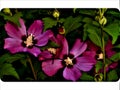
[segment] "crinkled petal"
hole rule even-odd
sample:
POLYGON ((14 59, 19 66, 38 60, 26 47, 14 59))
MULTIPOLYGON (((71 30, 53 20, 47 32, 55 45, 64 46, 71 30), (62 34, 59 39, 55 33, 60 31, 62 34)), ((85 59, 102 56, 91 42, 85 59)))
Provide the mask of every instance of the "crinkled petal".
POLYGON ((23 48, 21 44, 22 42, 22 41, 18 39, 8 38, 5 39, 4 49, 6 49, 10 51, 11 53, 15 53, 24 51, 24 46, 23 48))
POLYGON ((52 76, 56 74, 58 70, 62 68, 63 66, 61 62, 61 60, 57 59, 53 59, 55 60, 49 60, 42 62, 42 69, 48 76, 52 76))
POLYGON ((46 50, 42 52, 41 52, 39 56, 39 60, 44 60, 52 58, 53 55, 48 51, 46 50))
POLYGON ((53 36, 53 34, 51 30, 47 30, 47 31, 42 34, 41 34, 37 37, 34 38, 37 40, 37 44, 35 45, 40 46, 44 46, 48 43, 49 39, 53 36))
POLYGON ((10 22, 7 22, 7 24, 5 24, 5 29, 8 35, 13 38, 20 39, 21 39, 22 36, 26 34, 24 34, 25 31, 25 27, 23 30, 24 24, 23 22, 19 21, 21 22, 20 25, 22 23, 21 28, 19 27, 18 29, 18 26, 10 22), (21 34, 21 32, 22 32, 22 33, 21 34))
POLYGON ((83 42, 80 41, 80 39, 77 39, 73 47, 70 51, 71 52, 69 53, 74 55, 74 59, 75 58, 83 53, 87 48, 87 44, 83 42))
POLYGON ((93 65, 97 64, 96 63, 96 60, 95 59, 91 57, 87 57, 83 56, 84 57, 78 57, 76 58, 76 62, 75 67, 76 67, 81 70, 84 71, 90 71, 92 69, 93 65))
POLYGON ((29 27, 28 31, 28 35, 33 34, 34 37, 35 35, 35 37, 40 35, 42 33, 43 27, 43 22, 40 20, 35 20, 31 26, 29 27))
POLYGON ((41 53, 40 49, 36 47, 31 47, 33 48, 27 48, 27 51, 32 54, 36 57, 41 53))
POLYGON ((81 76, 82 75, 79 69, 73 66, 74 67, 70 68, 66 67, 63 72, 63 76, 65 79, 74 81, 78 80, 81 76))
POLYGON ((57 39, 58 41, 57 42, 60 46, 59 53, 60 51, 59 58, 61 58, 62 59, 64 55, 67 55, 68 53, 68 49, 69 51, 68 47, 68 43, 65 37, 61 35, 57 35, 57 39))

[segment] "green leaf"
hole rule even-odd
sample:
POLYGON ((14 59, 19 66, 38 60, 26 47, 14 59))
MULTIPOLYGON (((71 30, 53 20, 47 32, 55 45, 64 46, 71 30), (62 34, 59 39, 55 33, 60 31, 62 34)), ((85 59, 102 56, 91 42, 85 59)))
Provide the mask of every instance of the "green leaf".
POLYGON ((119 44, 115 46, 113 47, 115 48, 119 48, 120 50, 120 44, 119 44))
POLYGON ((86 81, 93 81, 94 79, 95 78, 90 75, 86 73, 82 73, 82 76, 80 78, 81 80, 86 81))
POLYGON ((3 13, 0 14, 0 15, 4 17, 4 19, 14 23, 15 24, 19 26, 20 26, 19 20, 22 15, 22 13, 20 12, 17 13, 12 16, 9 16, 3 13))
POLYGON ((118 10, 112 9, 114 10, 107 10, 107 12, 106 13, 111 15, 109 16, 113 16, 119 18, 120 18, 120 14, 119 10, 118 10))
POLYGON ((85 9, 80 9, 79 12, 81 14, 88 15, 94 17, 96 13, 96 11, 95 10, 85 9))
POLYGON ((107 74, 108 80, 109 81, 117 81, 119 78, 117 74, 116 70, 112 70, 107 74))
POLYGON ((111 37, 112 35, 112 44, 115 44, 116 40, 117 40, 119 35, 120 35, 120 31, 119 33, 120 29, 119 24, 117 23, 112 23, 110 24, 104 28, 102 29, 109 34, 111 37))
POLYGON ((9 75, 13 76, 18 79, 19 79, 19 76, 15 70, 15 68, 11 66, 13 65, 11 64, 6 63, 0 66, 0 78, 1 78, 5 75, 9 75))
POLYGON ((100 72, 98 71, 103 68, 103 64, 102 61, 97 61, 96 66, 95 64, 96 69, 95 67, 96 72, 100 72))
POLYGON ((25 59, 27 57, 25 55, 21 54, 13 54, 15 55, 8 53, 5 54, 0 57, 0 64, 5 63, 3 62, 11 63, 17 60, 25 59))
POLYGON ((85 17, 82 21, 86 23, 92 23, 93 20, 91 19, 93 18, 85 17))
POLYGON ((44 22, 44 30, 49 29, 47 28, 52 28, 52 27, 57 25, 57 21, 56 20, 49 17, 44 18, 42 19, 44 22))
POLYGON ((61 23, 62 23, 66 20, 63 18, 62 18, 58 21, 61 23))
POLYGON ((92 25, 94 25, 98 27, 101 25, 96 21, 95 22, 92 18, 86 17, 85 18, 84 17, 82 21, 86 23, 88 23, 92 25))
POLYGON ((77 17, 73 18, 74 17, 70 16, 67 18, 66 19, 64 23, 65 30, 65 34, 67 34, 72 31, 78 28, 82 25, 80 22, 82 19, 81 17, 77 17))
POLYGON ((38 74, 38 79, 43 80, 48 77, 44 74, 44 73, 40 71, 38 74))
POLYGON ((111 60, 115 62, 115 61, 119 61, 120 59, 120 52, 119 52, 115 54, 109 59, 111 60))
POLYGON ((84 30, 88 32, 88 36, 93 43, 100 47, 102 47, 101 38, 100 33, 98 32, 100 32, 99 28, 96 27, 89 24, 85 24, 84 26, 84 30))
POLYGON ((27 64, 28 60, 24 59, 20 59, 21 64, 25 66, 26 68, 27 66, 27 64))

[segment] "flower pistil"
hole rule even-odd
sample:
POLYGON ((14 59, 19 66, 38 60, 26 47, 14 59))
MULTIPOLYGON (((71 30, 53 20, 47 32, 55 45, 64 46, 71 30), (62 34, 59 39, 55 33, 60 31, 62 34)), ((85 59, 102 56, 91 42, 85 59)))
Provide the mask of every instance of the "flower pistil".
POLYGON ((74 60, 69 57, 68 57, 64 60, 67 66, 69 65, 73 65, 73 64, 72 60, 74 60))
POLYGON ((26 41, 23 42, 26 44, 26 47, 33 46, 33 39, 34 41, 33 37, 34 38, 32 34, 31 34, 27 37, 26 41))

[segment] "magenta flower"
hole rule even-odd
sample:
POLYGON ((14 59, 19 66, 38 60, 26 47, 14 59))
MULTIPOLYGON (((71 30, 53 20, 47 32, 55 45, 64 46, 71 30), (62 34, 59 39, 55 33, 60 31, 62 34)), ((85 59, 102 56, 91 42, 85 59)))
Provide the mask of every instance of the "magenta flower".
POLYGON ((56 37, 54 36, 50 38, 51 41, 55 43, 59 46, 58 48, 50 47, 52 48, 47 48, 47 49, 40 53, 39 58, 40 61, 43 60, 54 58, 54 59, 57 58, 61 57, 61 53, 64 53, 63 48, 65 47, 63 43, 64 39, 65 38, 61 35, 59 33, 56 37))
POLYGON ((59 35, 59 40, 61 39, 62 46, 62 50, 60 52, 59 56, 53 60, 54 59, 49 59, 42 62, 42 70, 49 76, 53 76, 59 69, 64 68, 63 75, 63 76, 65 79, 74 81, 78 80, 81 76, 82 75, 81 71, 82 71, 86 72, 91 70, 93 66, 96 62, 95 59, 91 58, 93 57, 87 56, 80 56, 86 49, 87 48, 87 44, 80 41, 82 40, 78 39, 77 39, 72 49, 69 51, 68 43, 66 39, 62 36, 59 35))
POLYGON ((109 39, 105 47, 106 54, 108 58, 109 58, 115 54, 116 53, 113 49, 112 51, 113 47, 112 43, 109 39))
MULTIPOLYGON (((98 57, 97 58, 98 60, 103 58, 103 54, 101 51, 99 54, 97 53, 100 49, 100 48, 96 46, 96 45, 89 41, 87 41, 87 43, 89 46, 88 45, 88 50, 83 53, 83 56, 93 56, 91 57, 95 58, 97 54, 98 57)), ((113 49, 112 51, 113 47, 112 43, 109 39, 105 46, 105 53, 107 58, 110 58, 112 56, 116 53, 113 49)), ((108 69, 113 69, 117 67, 118 63, 119 62, 114 62, 110 64, 106 67, 106 71, 110 70, 108 69)), ((103 72, 103 69, 100 69, 99 72, 103 72)))
POLYGON ((34 56, 38 56, 40 53, 41 52, 39 48, 37 47, 40 46, 45 46, 47 43, 49 39, 52 35, 52 32, 49 30, 48 30, 45 32, 41 31, 43 30, 43 22, 40 20, 35 20, 32 25, 28 28, 28 31, 26 31, 26 27, 23 20, 21 18, 19 21, 21 27, 19 27, 16 25, 10 22, 7 22, 7 24, 5 24, 5 29, 7 33, 10 37, 5 39, 5 42, 4 49, 8 49, 11 53, 24 52, 28 52, 34 55, 34 56))

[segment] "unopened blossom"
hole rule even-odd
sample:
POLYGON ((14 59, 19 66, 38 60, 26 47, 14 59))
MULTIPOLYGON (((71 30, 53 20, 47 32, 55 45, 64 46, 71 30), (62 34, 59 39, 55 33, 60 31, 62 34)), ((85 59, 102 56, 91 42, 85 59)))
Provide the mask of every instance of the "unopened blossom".
POLYGON ((5 29, 9 37, 5 39, 4 49, 6 49, 10 51, 11 53, 24 52, 28 52, 34 55, 34 56, 38 56, 39 55, 41 51, 38 47, 38 46, 42 47, 40 46, 45 46, 48 42, 49 38, 53 35, 52 34, 51 30, 46 30, 46 32, 43 32, 43 22, 40 20, 35 20, 32 24, 28 29, 27 31, 26 28, 26 27, 24 23, 23 19, 19 19, 20 27, 16 25, 11 22, 7 22, 7 24, 5 24, 5 29))
POLYGON ((82 43, 80 39, 77 39, 75 43, 74 44, 73 48, 69 51, 69 48, 67 40, 66 41, 65 37, 61 36, 59 36, 59 38, 61 41, 61 48, 62 46, 61 50, 62 49, 59 54, 55 59, 53 58, 45 60, 42 63, 42 69, 48 76, 52 76, 56 74, 59 69, 64 68, 63 73, 63 77, 68 80, 76 81, 77 80, 82 76, 82 72, 80 71, 82 71, 86 72, 91 70, 93 66, 94 64, 95 66, 96 60, 89 56, 80 56, 86 49, 87 48, 87 44, 83 42, 82 43))

